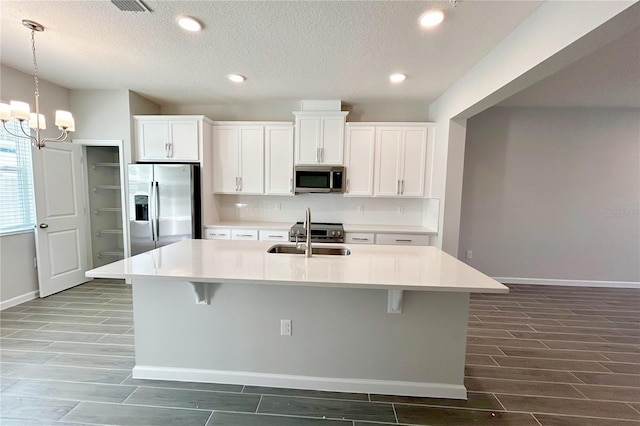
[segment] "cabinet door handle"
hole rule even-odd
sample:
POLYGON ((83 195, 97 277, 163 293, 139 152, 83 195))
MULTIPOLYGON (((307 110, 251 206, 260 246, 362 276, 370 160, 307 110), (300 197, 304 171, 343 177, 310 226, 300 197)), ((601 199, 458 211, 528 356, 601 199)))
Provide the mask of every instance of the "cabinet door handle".
POLYGON ((409 243, 413 241, 410 239, 395 239, 396 242, 407 243, 409 243))
POLYGON ((353 238, 352 239, 352 240, 357 241, 369 241, 369 238, 361 238, 355 237, 353 238))
POLYGON ((237 192, 239 189, 238 177, 235 177, 235 191, 237 192))
POLYGON ((321 162, 324 162, 324 148, 320 148, 320 156, 321 162))
POLYGON ((346 183, 345 192, 348 193, 349 191, 349 179, 346 179, 346 183))
POLYGON ((242 181, 242 177, 239 177, 239 190, 242 191, 242 187, 243 185, 242 181))
POLYGON ((164 146, 165 150, 165 154, 168 159, 169 157, 169 144, 167 143, 166 142, 164 146))
POLYGON ((173 158, 173 143, 169 143, 168 145, 169 149, 169 158, 173 158))
POLYGON ((294 189, 293 184, 293 178, 290 178, 290 191, 292 194, 294 189))
POLYGON ((397 180, 397 193, 399 196, 400 192, 400 180, 397 180))
POLYGON ((319 162, 320 162, 320 148, 316 148, 316 161, 319 162))
POLYGON ((404 194, 404 180, 401 180, 401 191, 400 193, 401 195, 404 194))
POLYGON ((239 237, 251 237, 254 235, 250 234, 238 234, 239 237))

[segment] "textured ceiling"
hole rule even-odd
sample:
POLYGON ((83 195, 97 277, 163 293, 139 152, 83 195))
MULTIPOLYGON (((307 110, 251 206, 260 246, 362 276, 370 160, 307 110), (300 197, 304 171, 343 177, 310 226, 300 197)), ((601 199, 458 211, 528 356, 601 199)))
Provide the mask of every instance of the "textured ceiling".
POLYGON ((35 20, 47 28, 36 36, 40 77, 69 89, 130 89, 160 104, 232 104, 309 99, 340 99, 346 102, 432 102, 480 60, 539 6, 541 1, 463 1, 455 8, 445 1, 146 1, 153 13, 121 12, 109 1, 1 1, 1 62, 27 73, 32 73, 29 31, 20 24, 21 19, 35 20), (425 30, 418 26, 419 15, 429 8, 443 9, 446 14, 445 22, 438 28, 425 30), (204 30, 196 34, 183 32, 174 23, 178 15, 192 15, 204 23, 204 30), (390 85, 387 79, 392 72, 405 72, 409 78, 401 85, 390 85), (247 81, 241 85, 230 83, 225 76, 231 72, 246 75, 247 81))

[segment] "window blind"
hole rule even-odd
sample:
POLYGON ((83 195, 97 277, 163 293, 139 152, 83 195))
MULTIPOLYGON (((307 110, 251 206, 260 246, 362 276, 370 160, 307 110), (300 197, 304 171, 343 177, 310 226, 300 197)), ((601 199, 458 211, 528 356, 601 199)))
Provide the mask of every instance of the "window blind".
MULTIPOLYGON (((35 223, 35 213, 31 153, 31 142, 24 138, 17 138, 7 133, 0 124, 0 234, 23 230, 32 229, 35 223)), ((6 123, 9 130, 13 133, 21 132, 17 119, 6 123)))

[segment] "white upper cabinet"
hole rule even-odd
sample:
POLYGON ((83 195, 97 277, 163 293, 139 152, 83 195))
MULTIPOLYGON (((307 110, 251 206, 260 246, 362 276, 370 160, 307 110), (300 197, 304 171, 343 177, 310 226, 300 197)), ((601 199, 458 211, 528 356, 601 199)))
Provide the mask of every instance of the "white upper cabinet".
POLYGON ((426 124, 418 124, 414 125, 394 125, 376 127, 375 148, 374 196, 407 197, 425 197, 425 190, 429 177, 427 173, 428 155, 430 145, 428 135, 429 129, 426 124))
POLYGON ((200 162, 200 154, 202 147, 203 124, 204 118, 200 116, 134 116, 135 125, 136 161, 173 162, 200 162))
POLYGON ((274 195, 293 195, 294 147, 293 125, 276 126, 269 125, 265 127, 265 194, 274 195))
POLYGON ((213 130, 212 168, 213 168, 213 193, 233 193, 260 194, 264 193, 264 127, 259 125, 214 125, 213 130))
POLYGON ((305 165, 316 164, 339 165, 343 165, 344 141, 344 133, 347 111, 324 112, 294 112, 296 119, 295 146, 296 156, 295 164, 305 165))
POLYGON ((346 185, 345 196, 372 196, 374 184, 374 151, 376 130, 374 126, 363 126, 352 123, 347 123, 346 128, 345 163, 346 167, 346 185))

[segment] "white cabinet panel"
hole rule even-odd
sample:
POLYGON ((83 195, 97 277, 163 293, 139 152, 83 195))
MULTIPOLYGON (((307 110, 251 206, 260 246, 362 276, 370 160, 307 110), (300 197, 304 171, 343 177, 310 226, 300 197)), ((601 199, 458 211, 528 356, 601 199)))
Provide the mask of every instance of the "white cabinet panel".
POLYGON ((397 245, 422 246, 425 246, 429 245, 429 236, 421 234, 379 234, 376 234, 376 244, 397 245))
POLYGON ((347 112, 339 111, 334 112, 294 112, 296 119, 296 132, 295 136, 296 164, 305 165, 315 164, 342 165, 344 160, 344 129, 347 112))
POLYGON ((373 195, 375 127, 371 126, 355 126, 351 127, 347 124, 347 137, 345 154, 346 174, 346 187, 345 196, 369 196, 373 195))
POLYGON ((225 228, 205 228, 205 232, 204 239, 210 239, 217 240, 215 239, 227 240, 231 240, 231 229, 225 228))
POLYGON ((289 230, 259 230, 259 240, 264 241, 278 241, 289 242, 289 230))
POLYGON ((412 197, 421 197, 425 195, 425 184, 427 157, 427 125, 421 126, 392 126, 378 127, 376 131, 375 156, 375 170, 374 195, 379 196, 412 197))
POLYGON ((375 233, 345 233, 345 243, 358 244, 374 244, 375 240, 375 233))
POLYGON ((320 136, 320 116, 311 116, 309 117, 301 117, 296 119, 296 164, 315 164, 319 162, 320 136))
POLYGON ((239 172, 238 168, 239 146, 238 142, 239 128, 230 126, 221 127, 214 126, 213 130, 212 157, 213 193, 237 193, 239 172))
POLYGON ((240 148, 239 153, 239 192, 249 194, 260 194, 264 193, 264 128, 261 126, 239 128, 239 144, 240 148))
POLYGON ((321 117, 321 144, 320 159, 322 164, 343 164, 344 148, 344 135, 345 117, 343 116, 335 117, 321 117))
POLYGON ((293 195, 294 148, 293 131, 293 126, 265 126, 265 194, 274 195, 293 195))
POLYGON ((193 116, 135 116, 136 161, 178 162, 194 162, 199 161, 202 142, 201 128, 204 118, 197 118, 193 116))
POLYGON ((375 181, 374 194, 378 196, 395 196, 399 195, 399 170, 402 139, 402 129, 398 128, 378 128, 376 132, 375 157, 375 181))
POLYGON ((419 197, 424 195, 425 170, 426 162, 426 151, 427 145, 425 128, 410 128, 404 130, 404 137, 401 181, 401 196, 412 196, 419 197))
POLYGON ((231 229, 231 240, 258 240, 258 230, 246 229, 231 229))
POLYGON ((264 193, 264 126, 225 125, 221 126, 214 125, 213 130, 212 169, 212 183, 213 193, 231 193, 260 194, 264 193))
POLYGON ((169 122, 170 137, 169 154, 169 158, 173 161, 199 161, 199 128, 198 121, 193 120, 191 121, 185 121, 169 122))

